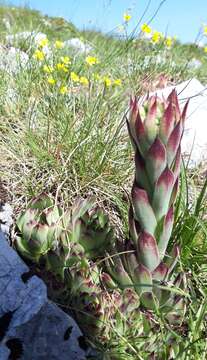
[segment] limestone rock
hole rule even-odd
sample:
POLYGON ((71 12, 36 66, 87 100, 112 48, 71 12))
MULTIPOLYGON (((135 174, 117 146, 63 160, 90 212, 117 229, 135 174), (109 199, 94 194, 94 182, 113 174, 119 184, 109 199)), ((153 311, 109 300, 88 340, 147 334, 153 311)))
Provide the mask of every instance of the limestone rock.
POLYGON ((36 276, 32 276, 28 268, 23 262, 15 251, 11 248, 0 231, 0 331, 0 360, 7 360, 11 358, 14 351, 17 359, 24 360, 60 360, 84 360, 89 350, 84 338, 75 321, 54 304, 47 299, 47 294, 46 287, 42 280, 36 276))
POLYGON ((64 43, 65 47, 73 48, 75 51, 81 54, 83 53, 87 54, 94 49, 90 46, 91 45, 85 43, 81 40, 78 38, 71 38, 73 39, 66 40, 64 43))
POLYGON ((27 68, 29 59, 28 55, 24 52, 20 50, 13 47, 6 47, 2 45, 0 45, 0 70, 2 70, 9 73, 10 74, 16 74, 23 69, 27 68))

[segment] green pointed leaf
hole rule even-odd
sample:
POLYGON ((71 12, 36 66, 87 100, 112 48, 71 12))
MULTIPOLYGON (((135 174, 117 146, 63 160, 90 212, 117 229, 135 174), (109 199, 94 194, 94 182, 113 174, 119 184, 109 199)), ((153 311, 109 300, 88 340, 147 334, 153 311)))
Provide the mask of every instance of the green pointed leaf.
POLYGON ((175 119, 174 115, 172 102, 169 102, 168 106, 167 107, 164 112, 163 116, 160 123, 159 135, 163 143, 166 145, 170 135, 173 129, 174 129, 175 119))
POLYGON ((42 211, 53 206, 53 201, 50 196, 45 193, 43 193, 37 197, 29 204, 29 208, 41 210, 42 211))
POLYGON ((146 156, 146 167, 148 175, 148 177, 150 180, 153 187, 155 183, 158 179, 166 167, 167 163, 166 155, 166 151, 164 146, 162 142, 157 137, 151 146, 146 156))
POLYGON ((38 252, 38 253, 42 254, 48 251, 49 251, 48 244, 48 237, 47 239, 48 233, 48 226, 45 224, 37 224, 32 230, 30 242, 29 244, 31 249, 38 252))
POLYGON ((176 154, 180 145, 181 139, 183 132, 183 125, 181 121, 179 121, 173 130, 168 140, 166 148, 167 148, 167 163, 170 168, 176 156, 176 154))
POLYGON ((60 215, 59 208, 56 206, 54 206, 50 208, 46 210, 45 209, 45 214, 46 220, 48 225, 51 225, 58 222, 59 220, 60 222, 60 215))
POLYGON ((140 234, 138 241, 138 246, 137 251, 140 261, 145 267, 151 271, 155 270, 158 265, 159 265, 160 261, 159 253, 156 241, 154 237, 150 234, 145 231, 140 234))
POLYGON ((28 208, 24 213, 19 216, 16 222, 18 229, 22 232, 23 230, 23 226, 24 228, 25 224, 36 219, 38 212, 38 210, 34 209, 32 209, 28 208))
POLYGON ((140 224, 141 228, 141 229, 145 230, 151 234, 153 235, 155 231, 157 224, 156 218, 153 210, 150 204, 147 193, 146 191, 142 189, 137 187, 134 183, 132 190, 132 202, 134 210, 135 218, 140 224))
POLYGON ((150 144, 152 144, 157 136, 158 130, 157 115, 157 108, 158 106, 157 101, 157 96, 152 96, 148 101, 148 109, 145 121, 144 120, 144 125, 146 133, 146 136, 150 144))
POLYGON ((140 153, 138 149, 137 148, 135 155, 135 176, 137 185, 147 191, 148 194, 151 194, 152 189, 146 169, 145 164, 145 162, 140 153))
POLYGON ((162 262, 161 262, 156 269, 152 272, 152 276, 153 280, 155 280, 159 282, 161 281, 165 281, 168 273, 168 269, 169 270, 166 264, 162 262))
POLYGON ((152 277, 150 272, 148 269, 148 268, 141 264, 140 264, 135 268, 134 272, 134 276, 133 277, 135 285, 135 288, 138 294, 141 294, 145 292, 152 292, 152 277))
POLYGON ((158 221, 164 216, 165 216, 169 208, 170 200, 172 191, 174 184, 174 180, 175 182, 174 176, 171 170, 167 168, 162 172, 162 173, 157 182, 155 186, 152 203, 152 205, 157 221, 158 221))
POLYGON ((159 252, 160 254, 160 258, 163 259, 165 255, 168 244, 172 231, 174 218, 173 213, 173 207, 170 207, 170 208, 167 213, 167 214, 164 219, 163 225, 162 232, 159 238, 158 245, 159 252))

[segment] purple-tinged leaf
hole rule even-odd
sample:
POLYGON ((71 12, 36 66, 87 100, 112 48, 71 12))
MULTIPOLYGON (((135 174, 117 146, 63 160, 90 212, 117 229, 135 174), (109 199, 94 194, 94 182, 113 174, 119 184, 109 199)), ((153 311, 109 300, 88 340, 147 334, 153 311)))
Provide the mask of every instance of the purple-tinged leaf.
POLYGON ((183 122, 185 122, 186 117, 189 103, 190 99, 188 99, 184 106, 181 117, 183 122))
POLYGON ((145 231, 143 231, 140 235, 138 239, 138 244, 137 251, 138 257, 141 263, 151 271, 154 271, 159 264, 160 262, 159 252, 157 244, 155 239, 152 235, 145 231))
POLYGON ((137 147, 136 140, 133 136, 132 133, 128 119, 126 117, 126 122, 129 135, 131 141, 134 151, 136 151, 137 147))
POLYGON ((161 262, 156 269, 152 272, 152 276, 153 280, 160 281, 165 281, 168 273, 168 268, 166 264, 162 262, 161 262))
POLYGON ((116 287, 116 285, 114 281, 112 279, 110 275, 104 272, 102 272, 100 276, 102 282, 104 286, 107 286, 108 288, 112 288, 112 289, 116 287))
POLYGON ((147 139, 146 132, 143 121, 140 114, 139 109, 137 115, 137 116, 135 124, 135 131, 136 137, 135 137, 137 145, 141 154, 141 155, 145 155, 150 146, 150 144, 147 139))
POLYGON ((25 212, 18 217, 17 221, 17 225, 20 231, 22 232, 25 225, 31 221, 36 220, 38 213, 38 209, 36 209, 28 208, 25 212))
POLYGON ((106 264, 108 271, 114 280, 119 283, 120 286, 131 286, 132 284, 132 282, 129 276, 125 270, 123 266, 122 262, 118 254, 117 255, 115 254, 116 256, 108 260, 107 258, 106 263, 106 264))
POLYGON ((153 235, 155 231, 157 224, 157 223, 154 212, 150 204, 147 193, 145 190, 141 189, 136 186, 135 182, 132 189, 132 201, 134 210, 135 218, 140 224, 142 230, 146 230, 148 232, 153 235))
POLYGON ((171 102, 172 102, 173 109, 175 120, 176 118, 176 122, 180 121, 181 117, 181 114, 178 101, 177 93, 175 89, 174 88, 168 97, 168 101, 171 102))
POLYGON ((166 167, 167 163, 166 162, 166 150, 163 144, 159 138, 156 138, 150 148, 146 156, 146 168, 148 173, 148 177, 150 178, 152 185, 154 185, 166 167))
POLYGON ((182 135, 183 131, 183 126, 181 121, 179 121, 172 132, 168 140, 167 145, 167 162, 169 167, 170 167, 174 160, 178 149, 180 145, 182 135))
POLYGON ((152 203, 152 205, 157 221, 160 221, 163 216, 167 213, 169 206, 169 204, 173 187, 174 183, 174 176, 172 172, 169 168, 166 168, 161 175, 158 180, 155 186, 152 203))
POLYGON ((36 227, 38 224, 38 222, 34 220, 31 220, 29 221, 23 225, 22 232, 22 238, 23 238, 29 243, 30 241, 32 232, 35 226, 36 227))
POLYGON ((160 255, 160 258, 163 259, 165 255, 165 254, 168 244, 172 231, 174 218, 173 213, 173 207, 171 206, 167 213, 167 214, 164 219, 163 227, 162 232, 159 238, 158 247, 160 255))
POLYGON ((176 155, 172 169, 175 179, 177 179, 180 173, 181 159, 181 146, 179 146, 177 151, 176 155))
POLYGON ((151 194, 151 186, 149 181, 149 177, 146 172, 145 163, 138 149, 137 148, 135 155, 135 175, 136 181, 138 186, 146 190, 148 194, 151 194))
POLYGON ((140 294, 146 292, 152 292, 152 277, 150 272, 148 269, 148 268, 141 264, 139 264, 134 270, 134 274, 133 278, 135 285, 136 283, 135 288, 138 294, 140 294))
POLYGON ((152 96, 148 101, 148 110, 144 124, 145 129, 147 138, 150 144, 154 141, 157 135, 158 130, 157 117, 156 119, 157 111, 157 105, 158 107, 157 100, 157 96, 152 96))
POLYGON ((32 230, 31 234, 30 245, 31 249, 33 249, 42 254, 48 251, 49 251, 48 244, 48 225, 44 224, 38 224, 40 223, 36 224, 32 230))
POLYGON ((174 127, 175 121, 172 102, 170 102, 165 110, 162 118, 160 122, 160 127, 159 134, 161 139, 165 145, 166 145, 170 135, 174 127))

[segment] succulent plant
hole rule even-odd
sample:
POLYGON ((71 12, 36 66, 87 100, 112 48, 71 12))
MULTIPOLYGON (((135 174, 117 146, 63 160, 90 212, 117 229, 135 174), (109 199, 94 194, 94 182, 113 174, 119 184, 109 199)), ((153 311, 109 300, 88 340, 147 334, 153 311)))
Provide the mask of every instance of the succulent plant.
POLYGON ((59 238, 60 234, 65 226, 62 211, 56 206, 55 207, 52 200, 47 194, 42 194, 33 200, 29 205, 25 212, 20 215, 16 223, 18 232, 16 238, 15 245, 17 249, 22 255, 22 256, 34 261, 38 262, 41 256, 44 256, 50 250, 57 245, 57 239, 59 238))
POLYGON ((174 89, 166 100, 153 96, 140 105, 136 99, 131 100, 129 116, 127 120, 128 130, 135 152, 135 177, 131 194, 131 205, 129 211, 129 228, 130 240, 118 243, 113 252, 125 252, 125 254, 114 256, 107 263, 108 270, 114 279, 121 287, 134 286, 140 297, 141 304, 148 309, 154 309, 159 306, 168 316, 169 321, 179 322, 184 312, 184 300, 180 294, 171 293, 171 287, 185 288, 185 277, 180 274, 173 281, 172 272, 179 258, 179 248, 175 245, 171 252, 167 254, 167 249, 173 226, 173 207, 178 187, 181 158, 181 142, 184 126, 187 104, 181 113, 176 93, 174 89))
POLYGON ((139 298, 134 289, 125 289, 122 291, 114 285, 115 284, 109 274, 105 273, 101 273, 97 267, 93 265, 88 269, 72 272, 73 276, 71 284, 71 302, 75 310, 75 315, 78 322, 84 332, 91 336, 97 335, 95 337, 103 342, 110 339, 115 326, 117 331, 121 334, 124 334, 126 328, 130 326, 134 319, 132 313, 137 312, 135 317, 139 317, 139 298), (112 286, 112 290, 108 289, 109 282, 112 286))
MULTIPOLYGON (((129 238, 125 240, 115 238, 107 216, 101 208, 97 206, 94 198, 78 199, 70 209, 66 211, 55 205, 51 198, 44 194, 33 201, 17 221, 18 234, 16 240, 16 247, 23 256, 37 262, 42 258, 45 258, 46 269, 59 276, 68 290, 68 300, 75 310, 76 317, 85 333, 96 334, 104 341, 109 339, 114 325, 121 335, 129 327, 139 323, 140 333, 149 334, 153 327, 155 310, 162 311, 166 320, 173 325, 181 324, 185 311, 185 303, 182 290, 186 288, 185 277, 182 271, 176 275, 174 269, 179 259, 179 248, 176 244, 170 250, 168 246, 172 231, 174 218, 174 204, 178 188, 181 159, 181 143, 187 107, 187 102, 182 112, 179 107, 176 93, 174 89, 166 100, 153 96, 140 103, 136 98, 131 100, 129 115, 127 119, 128 130, 135 152, 135 179, 132 187, 129 214, 129 238), (100 256, 104 258, 104 273, 100 262, 95 262, 100 256)), ((149 352, 154 353, 154 347, 149 352)))
POLYGON ((93 258, 103 254, 108 245, 113 243, 113 231, 109 223, 108 217, 101 208, 96 205, 95 197, 90 197, 76 200, 73 206, 69 210, 63 211, 60 207, 55 205, 51 197, 45 194, 42 194, 31 202, 26 210, 17 220, 17 227, 18 231, 15 243, 17 250, 25 257, 37 263, 42 256, 46 260, 47 268, 48 269, 64 278, 64 271, 77 263, 82 263, 83 267, 87 262, 87 258, 93 258))
POLYGON ((105 212, 100 207, 96 205, 96 199, 92 196, 85 199, 77 199, 72 208, 71 225, 72 241, 79 243, 83 247, 86 254, 89 258, 95 258, 103 255, 106 250, 108 246, 112 244, 114 240, 113 230, 109 223, 109 219, 105 212))

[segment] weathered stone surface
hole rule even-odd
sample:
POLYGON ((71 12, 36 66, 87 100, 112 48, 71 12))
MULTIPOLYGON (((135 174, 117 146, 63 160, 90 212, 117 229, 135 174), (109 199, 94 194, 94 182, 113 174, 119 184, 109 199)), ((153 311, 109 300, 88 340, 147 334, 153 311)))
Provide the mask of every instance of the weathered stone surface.
POLYGON ((6 47, 2 45, 0 45, 0 70, 2 70, 9 73, 10 74, 15 74, 19 72, 21 70, 27 68, 29 60, 29 56, 24 52, 20 50, 13 47, 6 47))
POLYGON ((71 38, 73 39, 66 40, 64 43, 65 47, 73 48, 75 51, 81 54, 83 53, 87 54, 94 49, 88 44, 84 43, 83 42, 83 41, 78 38, 71 38))
POLYGON ((7 203, 1 203, 1 200, 0 203, 0 229, 7 237, 9 234, 10 228, 13 222, 12 215, 13 215, 13 211, 11 206, 7 203))
POLYGON ((4 345, 0 345, 0 359, 2 360, 6 360, 8 359, 10 354, 10 350, 4 345))
POLYGON ((18 255, 8 244, 2 232, 0 232, 0 360, 8 360, 14 351, 20 360, 60 360, 69 360, 85 360, 88 349, 84 341, 84 337, 73 319, 66 314, 59 308, 47 299, 46 287, 42 280, 35 276, 30 276, 29 269, 23 262, 18 255))

